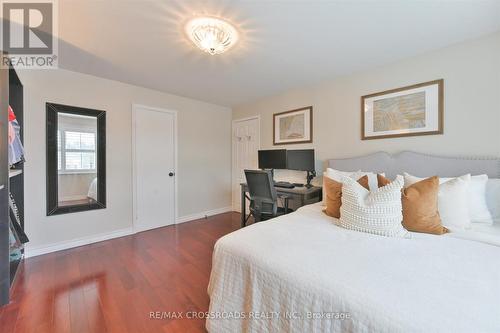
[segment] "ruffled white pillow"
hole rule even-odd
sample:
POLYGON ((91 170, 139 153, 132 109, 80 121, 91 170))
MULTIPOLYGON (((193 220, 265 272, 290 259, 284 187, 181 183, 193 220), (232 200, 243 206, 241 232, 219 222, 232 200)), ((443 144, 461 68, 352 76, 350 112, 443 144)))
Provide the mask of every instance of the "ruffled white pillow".
POLYGON ((343 177, 342 200, 342 205, 340 209, 340 218, 338 221, 338 225, 344 228, 362 232, 391 237, 404 237, 407 233, 401 223, 403 218, 402 211, 401 190, 404 184, 404 180, 402 176, 398 176, 394 181, 384 187, 378 188, 372 191, 368 191, 356 181, 350 177, 343 177))

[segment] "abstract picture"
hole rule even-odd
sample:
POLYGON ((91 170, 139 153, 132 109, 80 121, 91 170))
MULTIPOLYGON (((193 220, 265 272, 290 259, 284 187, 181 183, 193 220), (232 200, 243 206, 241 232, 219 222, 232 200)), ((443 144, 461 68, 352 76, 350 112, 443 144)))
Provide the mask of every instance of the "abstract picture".
POLYGON ((283 116, 280 120, 279 129, 280 127, 280 140, 299 139, 304 139, 305 133, 304 125, 305 123, 305 118, 304 114, 298 114, 294 115, 288 116, 283 116))
POLYGON ((362 97, 362 140, 370 139, 433 134, 442 134, 443 100, 443 80, 438 80, 369 95, 362 97))
POLYGON ((374 120, 374 131, 379 132, 393 130, 398 130, 412 128, 421 128, 425 127, 425 92, 420 92, 403 96, 388 98, 375 101, 373 106, 374 120))
POLYGON ((312 107, 307 107, 299 109, 274 114, 273 120, 274 134, 274 145, 281 144, 301 143, 312 142, 312 107))

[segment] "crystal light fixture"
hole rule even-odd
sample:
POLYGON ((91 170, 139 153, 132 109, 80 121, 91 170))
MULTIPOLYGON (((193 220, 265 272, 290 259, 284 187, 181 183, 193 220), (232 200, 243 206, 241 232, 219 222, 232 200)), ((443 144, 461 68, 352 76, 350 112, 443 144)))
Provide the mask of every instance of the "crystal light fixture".
POLYGON ((220 54, 226 51, 236 43, 238 39, 238 32, 232 25, 225 21, 214 17, 197 17, 188 22, 185 27, 185 31, 193 43, 202 50, 212 55, 220 54))

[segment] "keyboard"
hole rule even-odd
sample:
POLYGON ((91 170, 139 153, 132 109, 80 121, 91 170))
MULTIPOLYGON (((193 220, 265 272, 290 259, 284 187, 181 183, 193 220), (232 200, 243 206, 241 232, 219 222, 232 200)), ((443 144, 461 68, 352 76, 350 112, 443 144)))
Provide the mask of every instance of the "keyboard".
POLYGON ((279 181, 280 182, 275 182, 274 185, 275 187, 288 188, 294 188, 295 186, 295 185, 289 182, 279 181))

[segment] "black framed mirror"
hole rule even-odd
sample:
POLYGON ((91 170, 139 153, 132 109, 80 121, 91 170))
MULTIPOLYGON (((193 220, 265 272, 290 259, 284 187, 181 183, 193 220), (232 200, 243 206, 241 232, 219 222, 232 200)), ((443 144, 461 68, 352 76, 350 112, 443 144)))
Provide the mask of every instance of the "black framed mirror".
POLYGON ((104 111, 50 103, 46 103, 46 155, 47 205, 47 216, 106 208, 106 112, 104 111))

